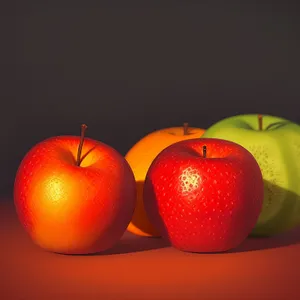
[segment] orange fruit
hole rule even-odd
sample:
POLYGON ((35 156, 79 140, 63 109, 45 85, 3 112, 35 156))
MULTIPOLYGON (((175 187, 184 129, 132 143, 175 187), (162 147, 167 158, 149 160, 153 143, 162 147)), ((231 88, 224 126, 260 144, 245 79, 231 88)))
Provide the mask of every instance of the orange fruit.
POLYGON ((143 236, 156 237, 160 236, 158 232, 149 221, 143 205, 143 191, 144 181, 148 170, 152 162, 161 151, 170 145, 183 140, 196 138, 200 138, 205 131, 204 129, 192 127, 188 127, 188 123, 184 123, 183 127, 175 127, 162 129, 152 132, 137 142, 129 151, 125 157, 132 169, 135 177, 137 188, 137 198, 136 205, 133 217, 127 228, 128 231, 137 235, 143 236))

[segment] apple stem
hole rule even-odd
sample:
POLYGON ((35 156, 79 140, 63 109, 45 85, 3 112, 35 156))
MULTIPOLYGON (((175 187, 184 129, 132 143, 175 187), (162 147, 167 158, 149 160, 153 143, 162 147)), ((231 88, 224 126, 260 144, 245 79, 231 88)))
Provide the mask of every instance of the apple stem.
POLYGON ((206 158, 207 148, 205 144, 202 148, 203 152, 203 158, 206 158))
POLYGON ((186 135, 188 134, 188 127, 189 125, 186 121, 183 125, 183 134, 186 135))
POLYGON ((77 158, 76 165, 79 166, 80 166, 81 160, 81 156, 84 140, 85 134, 86 128, 87 130, 87 126, 86 124, 82 124, 81 127, 81 134, 79 146, 78 145, 77 158))
POLYGON ((260 113, 258 116, 259 131, 262 131, 263 129, 263 117, 260 113))

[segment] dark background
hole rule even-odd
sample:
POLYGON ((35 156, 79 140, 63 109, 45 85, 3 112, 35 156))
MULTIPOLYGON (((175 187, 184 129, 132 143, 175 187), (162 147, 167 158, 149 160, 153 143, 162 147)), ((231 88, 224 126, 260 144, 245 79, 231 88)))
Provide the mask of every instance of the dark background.
POLYGON ((192 126, 205 128, 222 118, 241 113, 267 113, 284 117, 300 123, 300 113, 298 106, 300 95, 300 77, 299 73, 300 37, 299 11, 296 1, 279 1, 275 3, 263 1, 169 1, 68 1, 14 1, 1 3, 0 16, 1 50, 0 123, 0 194, 11 193, 16 170, 25 153, 36 143, 51 136, 66 134, 79 134, 81 122, 89 125, 88 136, 110 144, 124 155, 135 142, 148 133, 156 129, 180 125, 187 120, 192 126))

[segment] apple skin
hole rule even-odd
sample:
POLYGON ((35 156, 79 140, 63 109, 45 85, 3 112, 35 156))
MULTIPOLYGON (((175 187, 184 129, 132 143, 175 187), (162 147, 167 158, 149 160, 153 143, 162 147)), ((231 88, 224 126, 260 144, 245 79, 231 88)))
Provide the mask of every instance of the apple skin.
POLYGON ((111 248, 121 237, 126 230, 134 212, 136 197, 136 189, 134 175, 126 160, 113 148, 103 143, 88 138, 84 140, 80 166, 76 166, 76 157, 80 138, 75 136, 60 136, 47 139, 34 146, 24 157, 17 171, 14 188, 14 201, 19 220, 34 242, 42 248, 52 252, 67 254, 86 254, 99 252, 111 248))
POLYGON ((274 116, 267 115, 263 115, 263 130, 258 130, 258 114, 248 114, 230 117, 222 120, 211 126, 202 137, 209 138, 219 138, 235 142, 241 145, 251 152, 256 159, 262 171, 264 182, 264 200, 262 212, 254 229, 251 234, 253 236, 270 236, 285 232, 300 224, 300 136, 300 126, 286 119, 274 116))
POLYGON ((263 199, 263 183, 261 171, 256 161, 249 151, 235 143, 218 139, 207 139, 201 138, 178 142, 168 147, 157 156, 151 165, 147 173, 144 188, 144 205, 149 218, 163 237, 170 241, 173 247, 183 251, 192 252, 220 252, 227 251, 236 247, 243 242, 253 228, 261 211, 263 199), (202 149, 205 144, 207 148, 206 158, 203 157, 202 149))

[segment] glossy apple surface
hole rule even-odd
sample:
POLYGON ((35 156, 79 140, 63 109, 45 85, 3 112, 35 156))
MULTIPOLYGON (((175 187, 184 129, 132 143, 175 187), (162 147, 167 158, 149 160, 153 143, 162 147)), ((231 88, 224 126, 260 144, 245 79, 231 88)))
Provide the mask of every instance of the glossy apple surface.
POLYGON ((262 116, 261 123, 262 129, 259 128, 259 115, 255 114, 249 115, 242 115, 230 117, 220 121, 210 127, 203 136, 207 138, 219 138, 229 140, 238 143, 250 151, 256 159, 262 171, 264 182, 264 190, 265 194, 262 212, 254 229, 251 235, 269 236, 287 231, 300 224, 300 130, 300 126, 286 119, 267 115, 262 116))
POLYGON ((136 191, 134 176, 126 160, 113 148, 103 143, 87 138, 84 141, 80 166, 76 166, 76 159, 80 138, 75 136, 62 136, 47 139, 36 145, 28 152, 22 161, 17 172, 14 189, 14 202, 20 221, 34 242, 44 249, 55 252, 69 254, 82 254, 93 253, 105 250, 113 246, 121 237, 125 231, 132 217, 135 205, 136 191))
POLYGON ((145 177, 150 166, 155 157, 164 149, 168 146, 179 141, 201 137, 205 130, 200 128, 190 127, 186 123, 181 127, 174 127, 157 130, 147 135, 137 142, 128 152, 125 157, 132 169, 136 180, 137 188, 137 197, 136 206, 133 217, 127 229, 132 233, 142 236, 155 237, 159 236, 159 234, 148 219, 143 203, 143 189, 145 177))
POLYGON ((151 165, 146 177, 144 189, 144 205, 149 218, 164 238, 168 239, 174 247, 180 250, 194 252, 217 252, 226 251, 236 247, 247 237, 256 223, 261 210, 263 198, 263 183, 261 171, 256 161, 249 151, 235 143, 218 139, 205 139, 200 138, 179 142, 168 147, 157 156, 151 165))

